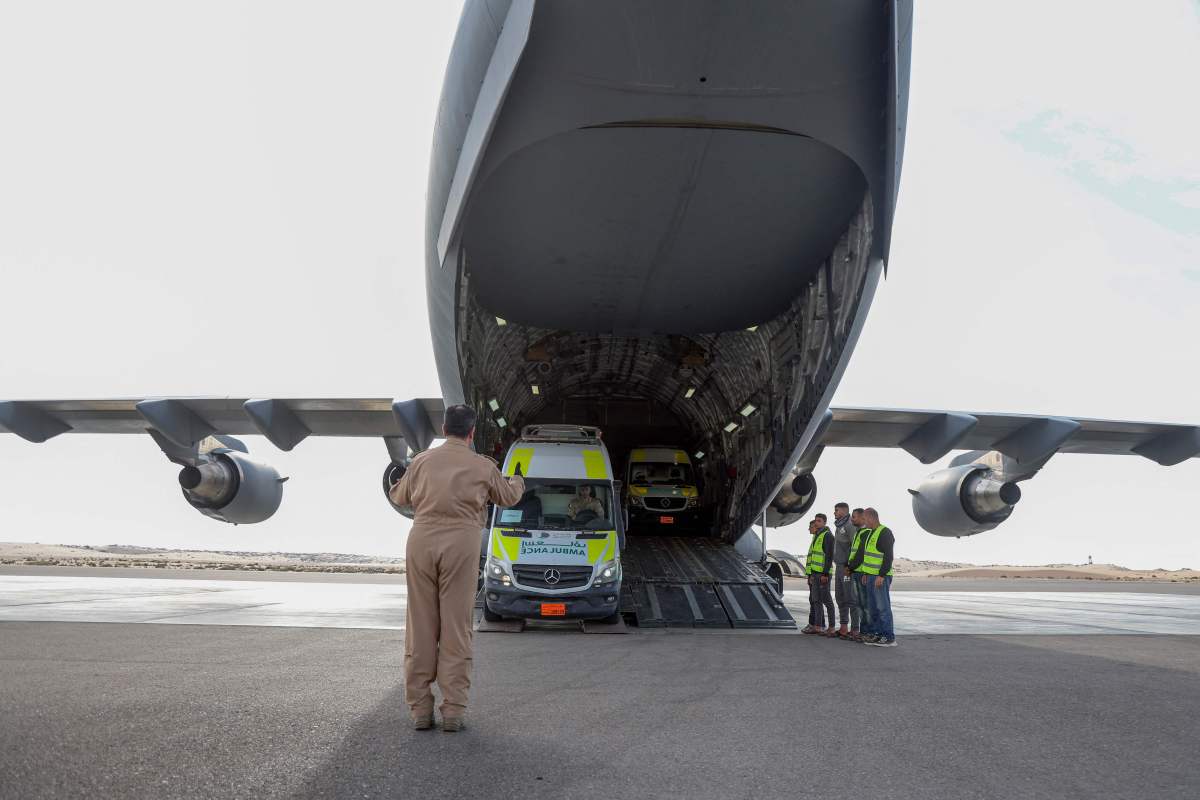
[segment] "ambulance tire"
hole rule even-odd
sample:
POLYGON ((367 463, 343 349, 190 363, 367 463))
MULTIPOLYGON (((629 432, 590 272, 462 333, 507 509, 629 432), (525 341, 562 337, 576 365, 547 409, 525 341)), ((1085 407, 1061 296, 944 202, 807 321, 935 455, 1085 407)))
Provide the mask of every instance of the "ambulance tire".
POLYGON ((491 611, 488 607, 485 600, 483 607, 482 614, 484 621, 489 622, 500 622, 504 620, 504 616, 491 611))

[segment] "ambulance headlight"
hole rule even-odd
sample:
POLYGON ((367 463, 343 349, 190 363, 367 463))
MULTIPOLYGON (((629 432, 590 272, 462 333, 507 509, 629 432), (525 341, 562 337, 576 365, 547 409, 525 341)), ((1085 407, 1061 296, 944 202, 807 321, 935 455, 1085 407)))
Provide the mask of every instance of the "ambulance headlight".
POLYGON ((604 585, 618 581, 621 576, 621 570, 619 561, 615 560, 611 560, 603 563, 597 568, 594 584, 596 586, 604 585))
POLYGON ((628 499, 629 506, 632 508, 639 508, 643 507, 643 503, 642 498, 636 496, 630 495, 628 499))
POLYGON ((508 568, 506 564, 489 556, 485 569, 486 574, 489 579, 502 581, 509 576, 508 568))
POLYGON ((686 507, 690 509, 698 506, 698 497, 689 497, 686 502, 686 507))

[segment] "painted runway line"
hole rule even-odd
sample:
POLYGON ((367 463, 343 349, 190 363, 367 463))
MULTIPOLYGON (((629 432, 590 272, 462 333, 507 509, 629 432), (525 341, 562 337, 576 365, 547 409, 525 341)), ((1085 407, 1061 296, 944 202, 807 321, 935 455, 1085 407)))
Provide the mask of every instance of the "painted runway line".
MULTIPOLYGON (((1 576, 0 581, 0 621, 48 621, 396 629, 403 629, 407 594, 402 584, 352 584, 346 583, 27 576, 1 576)), ((892 594, 897 634, 1200 634, 1200 595, 1111 592, 969 592, 905 591, 892 594)), ((787 591, 784 603, 802 625, 808 614, 807 592, 787 591)))

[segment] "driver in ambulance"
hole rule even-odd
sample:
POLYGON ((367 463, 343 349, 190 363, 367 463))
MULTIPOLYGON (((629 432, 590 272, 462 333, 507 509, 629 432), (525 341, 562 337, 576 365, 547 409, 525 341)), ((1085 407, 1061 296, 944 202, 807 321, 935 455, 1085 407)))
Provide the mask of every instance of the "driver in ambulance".
POLYGON ((576 495, 568 504, 567 511, 569 516, 573 519, 577 518, 583 511, 591 511, 598 517, 605 517, 603 505, 594 495, 593 487, 589 485, 579 485, 576 495))

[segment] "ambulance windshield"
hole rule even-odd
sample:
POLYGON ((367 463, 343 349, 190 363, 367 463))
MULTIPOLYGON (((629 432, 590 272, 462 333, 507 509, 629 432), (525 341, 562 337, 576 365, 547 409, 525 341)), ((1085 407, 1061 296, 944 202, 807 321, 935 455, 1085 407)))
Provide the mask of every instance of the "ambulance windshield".
POLYGON ((666 486, 679 487, 696 485, 691 466, 685 463, 649 462, 633 462, 630 467, 630 484, 637 486, 666 486))
POLYGON ((612 497, 611 486, 601 483, 568 483, 556 482, 551 479, 531 479, 526 480, 526 490, 521 500, 509 509, 496 509, 496 526, 521 528, 532 530, 611 530, 615 528, 612 518, 612 497))

